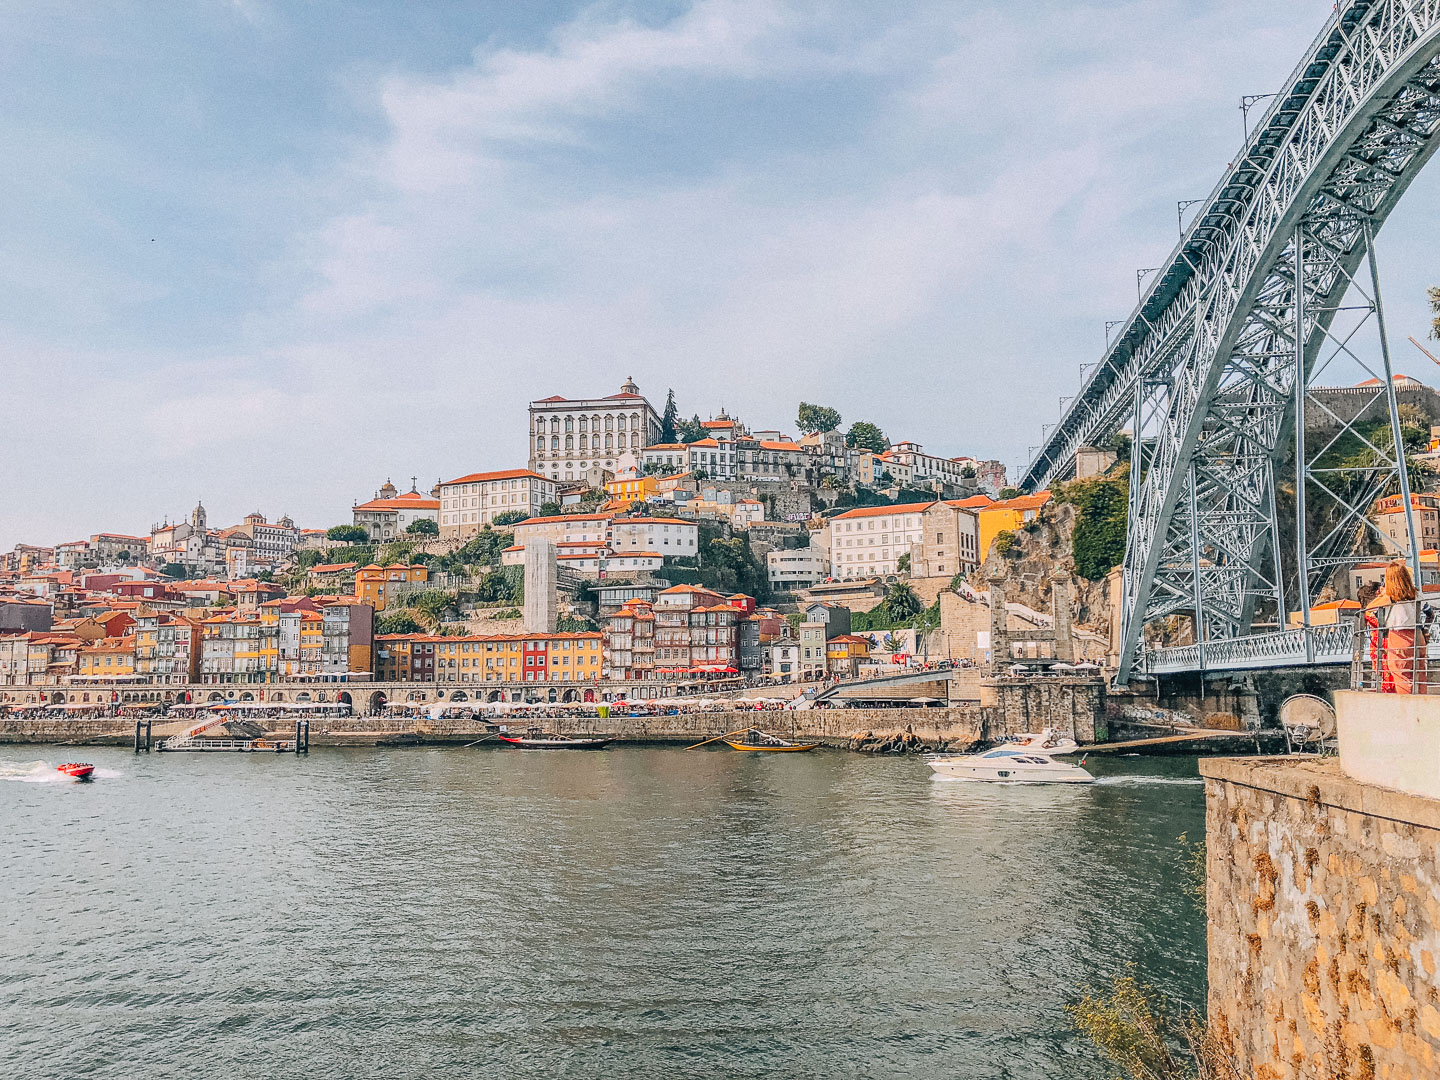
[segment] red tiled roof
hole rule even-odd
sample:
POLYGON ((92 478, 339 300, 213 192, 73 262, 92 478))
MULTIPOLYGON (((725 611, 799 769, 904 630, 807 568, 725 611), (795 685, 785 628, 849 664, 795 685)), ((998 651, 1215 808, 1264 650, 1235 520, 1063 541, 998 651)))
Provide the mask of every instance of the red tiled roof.
POLYGON ((923 512, 933 506, 934 502, 900 504, 892 506, 882 506, 858 508, 837 516, 834 520, 840 520, 884 516, 895 514, 918 513, 923 512))
POLYGON ((442 487, 463 483, 473 483, 522 478, 532 478, 542 480, 551 479, 526 469, 513 469, 469 474, 442 483, 442 487))
POLYGON ((355 506, 355 510, 385 511, 392 510, 396 511, 409 509, 422 510, 437 510, 441 507, 439 500, 417 492, 409 492, 390 499, 377 499, 355 506))

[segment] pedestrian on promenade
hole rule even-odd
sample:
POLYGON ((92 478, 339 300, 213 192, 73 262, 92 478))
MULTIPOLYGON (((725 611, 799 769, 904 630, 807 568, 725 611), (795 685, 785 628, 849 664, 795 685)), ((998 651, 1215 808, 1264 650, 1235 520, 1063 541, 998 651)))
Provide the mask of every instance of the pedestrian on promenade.
POLYGON ((1418 592, 1409 568, 1403 560, 1394 560, 1386 566, 1383 588, 1371 604, 1372 612, 1367 612, 1367 623, 1376 628, 1371 644, 1378 657, 1383 656, 1380 692, 1403 694, 1426 694, 1428 685, 1427 656, 1428 639, 1418 592), (1383 629, 1383 642, 1379 640, 1383 629))

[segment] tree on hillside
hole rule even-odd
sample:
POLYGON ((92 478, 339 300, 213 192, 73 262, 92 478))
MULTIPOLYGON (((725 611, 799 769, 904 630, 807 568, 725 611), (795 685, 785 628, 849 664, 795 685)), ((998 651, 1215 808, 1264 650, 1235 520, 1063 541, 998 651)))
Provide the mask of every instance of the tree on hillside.
POLYGON ((162 574, 167 577, 178 580, 182 580, 188 577, 188 569, 182 564, 172 562, 164 565, 161 570, 162 574))
POLYGON ((498 528, 526 520, 530 516, 522 511, 508 511, 497 515, 492 521, 492 525, 498 528))
POLYGON ((1440 287, 1432 287, 1427 290, 1428 299, 1431 305, 1433 318, 1429 337, 1433 339, 1440 339, 1440 287))
POLYGON ((999 500, 1007 500, 1019 497, 1022 493, 1020 489, 1013 487, 1004 487, 998 493, 999 500))
POLYGON ((421 518, 410 523, 405 530, 408 536, 439 536, 439 527, 435 519, 421 518))
POLYGON ((680 442, 688 444, 704 439, 707 434, 697 413, 689 420, 681 420, 677 431, 680 442))
POLYGON ((548 501, 539 506, 539 516, 545 517, 558 516, 562 513, 562 508, 558 502, 548 501))
POLYGON ((328 529, 326 534, 327 539, 354 544, 364 543, 369 539, 368 534, 364 528, 353 525, 338 525, 328 529))
POLYGON ((397 612, 382 614, 377 617, 375 624, 375 634, 410 634, 422 632, 423 628, 417 620, 407 611, 403 609, 397 612))
POLYGON ((797 427, 803 434, 820 434, 838 429, 841 422, 841 414, 835 409, 801 401, 799 405, 797 417, 797 427))
POLYGON ((672 444, 678 441, 679 436, 678 432, 679 416, 675 400, 673 388, 667 391, 667 397, 662 415, 659 438, 660 444, 672 444))
POLYGON ((846 436, 846 443, 848 447, 868 450, 874 453, 882 453, 890 447, 890 442, 881 429, 873 423, 861 420, 852 424, 846 436))

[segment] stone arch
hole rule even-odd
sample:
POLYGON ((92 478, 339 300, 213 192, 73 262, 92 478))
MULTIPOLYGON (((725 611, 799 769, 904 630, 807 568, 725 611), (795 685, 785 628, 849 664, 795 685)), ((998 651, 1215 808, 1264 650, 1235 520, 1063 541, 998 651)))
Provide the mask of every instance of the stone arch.
POLYGON ((62 704, 66 703, 66 696, 63 692, 57 691, 51 694, 50 703, 55 704, 62 704))
POLYGON ((563 692, 561 699, 563 703, 573 703, 578 702, 579 698, 578 690, 572 689, 568 689, 563 692))
POLYGON ((453 702, 463 702, 469 700, 468 696, 464 690, 457 690, 451 693, 450 700, 453 702))
POLYGON ((239 695, 239 701, 244 702, 253 702, 255 699, 253 692, 245 691, 239 695))
POLYGON ((311 701, 311 694, 307 691, 302 690, 297 693, 295 699, 297 703, 307 703, 311 701))
POLYGON ((501 691, 497 690, 490 690, 487 694, 485 701, 490 702, 498 702, 504 699, 501 691))
POLYGON ((388 702, 388 698, 385 692, 381 691, 375 691, 370 695, 369 702, 369 711, 372 713, 379 713, 383 711, 388 702))
POLYGON ((210 702, 219 702, 224 701, 224 695, 218 691, 211 691, 206 699, 210 702))
POLYGON ((348 691, 341 691, 336 694, 336 704, 342 704, 353 705, 353 701, 351 695, 348 691))
POLYGON ((270 700, 277 702, 286 702, 286 695, 284 691, 272 691, 269 696, 270 700))
POLYGON ((583 697, 583 701, 587 703, 593 703, 595 700, 595 691, 592 689, 585 689, 583 697))

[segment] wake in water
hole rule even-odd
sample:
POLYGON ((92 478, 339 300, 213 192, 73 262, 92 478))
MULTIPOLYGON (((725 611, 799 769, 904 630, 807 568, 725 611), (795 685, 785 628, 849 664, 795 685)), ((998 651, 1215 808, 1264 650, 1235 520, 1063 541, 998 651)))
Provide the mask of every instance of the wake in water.
POLYGON ((1115 786, 1157 786, 1162 785, 1185 786, 1196 786, 1203 785, 1203 779, 1199 777, 1130 776, 1111 776, 1107 777, 1097 777, 1095 784, 1115 786))
MULTIPOLYGON (((74 778, 58 771, 57 765, 41 760, 26 762, 0 762, 0 781, 15 781, 25 783, 77 783, 74 778)), ((116 770, 97 768, 92 775, 92 779, 114 779, 122 774, 116 770)))

